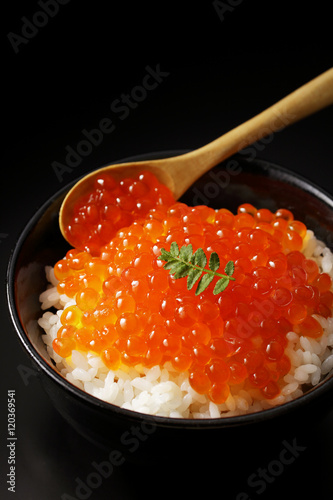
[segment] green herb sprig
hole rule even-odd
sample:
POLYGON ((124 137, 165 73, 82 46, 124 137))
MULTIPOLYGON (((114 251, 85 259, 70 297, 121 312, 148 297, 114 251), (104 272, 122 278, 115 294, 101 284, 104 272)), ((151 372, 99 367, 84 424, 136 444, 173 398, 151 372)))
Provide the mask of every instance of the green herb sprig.
POLYGON ((163 267, 173 275, 175 279, 182 278, 187 276, 187 289, 191 290, 197 281, 198 283, 195 293, 197 296, 205 290, 216 276, 221 278, 216 283, 213 292, 216 295, 224 291, 231 280, 236 280, 232 276, 234 272, 234 261, 229 261, 226 265, 224 271, 227 274, 221 274, 217 272, 220 266, 220 261, 217 252, 211 252, 208 264, 209 269, 206 268, 207 262, 207 258, 202 248, 197 249, 194 254, 192 244, 187 245, 183 245, 180 250, 177 242, 172 242, 169 252, 162 248, 161 253, 158 259, 166 262, 163 267))

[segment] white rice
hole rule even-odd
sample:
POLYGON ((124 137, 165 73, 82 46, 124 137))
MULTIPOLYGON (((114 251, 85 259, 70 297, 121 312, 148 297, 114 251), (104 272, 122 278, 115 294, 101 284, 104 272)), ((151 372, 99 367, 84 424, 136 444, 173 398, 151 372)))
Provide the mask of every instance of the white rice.
MULTIPOLYGON (((95 397, 107 402, 129 410, 149 414, 174 418, 213 418, 228 417, 256 412, 296 399, 311 387, 316 385, 333 370, 333 318, 326 318, 316 315, 317 319, 323 327, 323 334, 321 338, 315 339, 299 336, 294 332, 287 333, 288 345, 285 351, 292 363, 291 371, 284 377, 281 392, 274 400, 262 400, 257 389, 243 390, 241 386, 232 386, 230 395, 225 403, 217 405, 204 395, 199 394, 190 387, 187 373, 177 373, 169 362, 162 367, 156 366, 149 369, 141 365, 133 367, 122 366, 116 371, 109 370, 97 354, 73 351, 71 358, 64 359, 55 353, 52 347, 52 342, 57 336, 57 331, 61 326, 60 317, 63 309, 76 303, 75 301, 57 292, 57 281, 51 266, 46 266, 46 276, 49 284, 47 289, 40 296, 42 310, 46 311, 38 322, 44 333, 42 337, 49 355, 54 362, 58 371, 72 384, 95 397), (56 313, 47 310, 56 307, 56 313)), ((321 272, 328 273, 333 280, 333 254, 322 242, 316 239, 313 232, 308 230, 304 240, 303 251, 305 257, 315 259, 321 272)))

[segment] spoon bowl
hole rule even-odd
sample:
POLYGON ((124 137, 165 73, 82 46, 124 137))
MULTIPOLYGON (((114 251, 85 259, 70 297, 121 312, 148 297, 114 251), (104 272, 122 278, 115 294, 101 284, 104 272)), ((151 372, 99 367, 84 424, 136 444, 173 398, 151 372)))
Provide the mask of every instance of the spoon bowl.
POLYGON ((166 185, 171 191, 176 199, 180 198, 196 180, 212 168, 237 152, 256 141, 288 126, 320 110, 333 103, 333 67, 285 97, 262 112, 201 148, 179 156, 163 159, 148 161, 131 162, 106 166, 85 176, 70 189, 61 206, 59 214, 59 225, 63 236, 71 244, 70 237, 66 229, 70 223, 76 201, 89 192, 94 183, 94 179, 103 173, 111 173, 116 180, 137 175, 140 171, 147 170, 154 174, 162 184, 166 185))

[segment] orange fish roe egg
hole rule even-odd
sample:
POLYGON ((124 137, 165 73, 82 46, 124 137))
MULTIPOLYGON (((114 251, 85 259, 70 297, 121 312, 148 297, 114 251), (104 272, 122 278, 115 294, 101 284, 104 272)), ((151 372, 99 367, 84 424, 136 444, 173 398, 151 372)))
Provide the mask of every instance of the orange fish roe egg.
POLYGON ((92 191, 76 203, 67 232, 74 237, 77 248, 71 249, 54 267, 59 292, 75 299, 76 304, 65 308, 60 318, 62 325, 53 344, 54 351, 62 357, 69 357, 73 349, 96 352, 109 370, 116 370, 123 364, 130 366, 140 364, 148 368, 170 362, 175 371, 188 373, 190 386, 200 394, 205 394, 216 404, 225 403, 232 387, 252 389, 266 399, 274 399, 280 394, 282 379, 291 369, 291 362, 285 352, 288 344, 287 333, 292 330, 297 334, 317 339, 324 331, 314 315, 332 316, 333 297, 331 276, 320 271, 315 261, 307 258, 301 252, 307 229, 289 210, 282 208, 274 212, 245 203, 239 206, 236 215, 224 208, 217 210, 204 206, 190 207, 174 200, 170 191, 149 172, 143 172, 135 178, 124 179, 119 183, 109 175, 103 174, 96 178, 92 191), (193 252, 202 247, 208 259, 213 251, 218 254, 222 270, 230 259, 235 263, 234 279, 222 293, 213 295, 214 282, 200 295, 195 295, 195 287, 188 291, 186 279, 175 279, 163 266, 164 262, 158 259, 162 248, 169 251, 172 241, 179 245, 192 244, 193 252))
POLYGON ((61 281, 66 278, 72 274, 72 271, 68 260, 62 259, 56 263, 54 267, 54 273, 57 280, 61 281))
POLYGON ((223 403, 228 399, 230 392, 230 388, 228 384, 226 383, 220 382, 222 383, 213 383, 208 393, 208 394, 210 398, 215 404, 219 404, 223 403))
POLYGON ((82 313, 78 306, 74 305, 73 305, 66 308, 61 315, 61 321, 63 325, 70 325, 75 327, 79 325, 81 321, 82 313))
MULTIPOLYGON (((95 255, 99 254, 100 247, 109 243, 119 229, 126 226, 130 226, 136 219, 146 216, 149 210, 161 206, 171 205, 175 202, 170 191, 148 172, 144 172, 134 179, 124 179, 119 183, 114 180, 110 174, 100 174, 95 180, 93 190, 76 202, 70 222, 65 229, 65 233, 78 249, 85 250, 95 255)), ((151 230, 154 235, 159 229, 154 222, 151 230)))
POLYGON ((56 353, 60 356, 64 358, 68 357, 72 354, 72 350, 75 349, 76 345, 75 341, 71 338, 60 338, 58 337, 53 340, 52 345, 53 348, 56 353))
POLYGON ((119 352, 116 348, 111 346, 106 349, 101 353, 101 357, 103 361, 108 368, 112 370, 116 370, 120 367, 121 363, 121 357, 119 352))
POLYGON ((100 299, 100 296, 98 292, 92 288, 85 288, 85 289, 81 291, 76 294, 76 302, 78 306, 83 312, 86 311, 94 310, 98 303, 100 299))

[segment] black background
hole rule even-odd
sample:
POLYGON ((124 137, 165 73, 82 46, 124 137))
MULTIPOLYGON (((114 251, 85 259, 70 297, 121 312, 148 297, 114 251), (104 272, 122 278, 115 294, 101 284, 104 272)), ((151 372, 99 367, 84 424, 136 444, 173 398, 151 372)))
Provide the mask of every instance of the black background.
MULTIPOLYGON (((53 408, 29 366, 29 361, 16 339, 9 321, 5 297, 5 271, 9 255, 22 229, 39 206, 64 185, 94 168, 129 156, 155 151, 192 149, 203 145, 264 109, 331 66, 332 38, 329 4, 321 2, 289 2, 244 0, 220 2, 205 1, 131 2, 116 3, 71 1, 59 6, 58 12, 14 49, 8 34, 22 35, 22 29, 27 20, 43 24, 46 19, 35 14, 41 11, 41 3, 29 0, 6 3, 3 7, 1 39, 2 56, 1 209, 0 239, 2 288, 1 295, 1 425, 0 430, 1 498, 58 500, 65 493, 75 498, 76 478, 86 479, 92 471, 92 462, 106 459, 106 454, 76 434, 53 408), (57 177, 52 166, 53 162, 65 163, 66 146, 75 148, 84 137, 81 131, 96 129, 103 118, 110 118, 116 128, 74 168, 57 177), (17 436, 16 457, 16 494, 7 491, 7 392, 10 388, 16 391, 17 436), (164 75, 158 86, 150 91, 123 119, 109 107, 114 101, 134 92, 147 73, 147 67, 160 70, 164 75)), ((239 492, 246 491, 251 499, 291 497, 293 488, 301 495, 318 488, 316 498, 330 498, 333 435, 332 414, 328 414, 320 430, 309 423, 309 432, 315 438, 308 443, 303 435, 298 442, 307 449, 266 487, 262 495, 247 485, 248 476, 277 459, 282 446, 279 442, 269 456, 263 456, 260 463, 249 462, 248 472, 233 483, 222 470, 219 478, 200 475, 182 477, 180 470, 159 471, 157 478, 163 491, 175 498, 197 493, 197 484, 205 486, 219 498, 236 499, 239 492)), ((272 161, 307 177, 332 194, 333 111, 330 107, 274 135, 274 139, 257 153, 257 157, 272 161)), ((158 498, 153 487, 156 480, 142 464, 137 468, 126 462, 90 494, 90 499, 115 499, 158 498), (145 479, 137 486, 136 481, 143 474, 145 479)))

